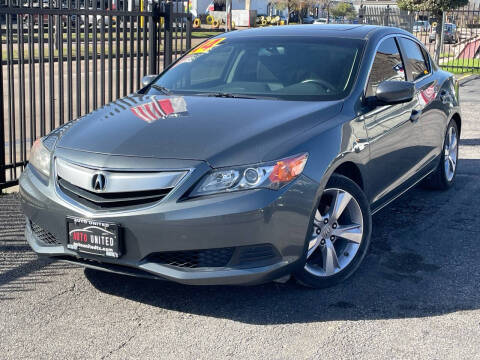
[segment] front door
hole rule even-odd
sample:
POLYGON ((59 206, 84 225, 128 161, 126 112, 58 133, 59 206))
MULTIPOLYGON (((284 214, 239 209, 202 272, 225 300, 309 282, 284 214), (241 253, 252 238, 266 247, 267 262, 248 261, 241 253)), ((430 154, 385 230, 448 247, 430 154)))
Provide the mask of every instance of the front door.
MULTIPOLYGON (((400 185, 405 184, 411 175, 412 169, 418 160, 415 149, 417 142, 415 136, 415 124, 412 120, 412 111, 415 111, 415 101, 395 105, 379 106, 371 109, 363 116, 370 144, 370 154, 371 158, 368 164, 368 171, 371 175, 368 190, 368 196, 373 208, 383 202, 388 200, 384 195, 389 194, 393 195, 397 192, 391 190, 397 189, 401 192, 400 185)), ((382 41, 375 56, 366 90, 366 98, 373 97, 378 86, 382 82, 387 80, 406 81, 405 68, 396 39, 391 37, 382 41)))

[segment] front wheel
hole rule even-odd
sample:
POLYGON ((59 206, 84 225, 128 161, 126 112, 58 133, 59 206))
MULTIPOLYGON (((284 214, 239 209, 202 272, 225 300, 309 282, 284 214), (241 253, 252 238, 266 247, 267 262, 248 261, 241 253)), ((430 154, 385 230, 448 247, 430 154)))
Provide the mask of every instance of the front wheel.
POLYGON ((363 192, 356 183, 346 177, 334 173, 322 194, 318 207, 313 215, 312 232, 307 245, 305 266, 294 275, 298 282, 309 287, 322 288, 332 286, 344 280, 350 276, 358 269, 368 250, 371 236, 371 214, 368 202, 363 192))

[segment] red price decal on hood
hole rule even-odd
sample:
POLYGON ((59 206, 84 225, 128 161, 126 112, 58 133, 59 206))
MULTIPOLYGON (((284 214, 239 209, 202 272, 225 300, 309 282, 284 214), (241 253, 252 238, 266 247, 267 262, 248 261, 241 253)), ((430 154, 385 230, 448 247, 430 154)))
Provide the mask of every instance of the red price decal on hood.
POLYGON ((186 103, 183 97, 174 97, 159 99, 155 99, 155 97, 152 97, 152 101, 133 107, 131 107, 131 111, 138 117, 143 120, 149 123, 168 117, 170 115, 184 113, 187 111, 186 103))

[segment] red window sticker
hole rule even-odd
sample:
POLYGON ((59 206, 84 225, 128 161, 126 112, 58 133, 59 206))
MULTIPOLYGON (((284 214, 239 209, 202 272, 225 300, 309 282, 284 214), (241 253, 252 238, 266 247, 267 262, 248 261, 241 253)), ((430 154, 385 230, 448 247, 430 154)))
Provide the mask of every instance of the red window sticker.
POLYGON ((206 53, 210 51, 213 48, 217 46, 227 38, 216 38, 214 39, 208 40, 201 44, 201 45, 190 52, 191 54, 202 53, 206 53))

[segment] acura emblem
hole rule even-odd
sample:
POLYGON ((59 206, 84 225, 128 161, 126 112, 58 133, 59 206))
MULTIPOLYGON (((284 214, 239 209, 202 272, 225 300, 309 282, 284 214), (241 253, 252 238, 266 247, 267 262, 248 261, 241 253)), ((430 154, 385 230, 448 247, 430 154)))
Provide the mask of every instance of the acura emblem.
POLYGON ((96 174, 94 174, 92 178, 92 187, 94 191, 104 191, 106 186, 106 178, 104 174, 98 173, 96 174))

